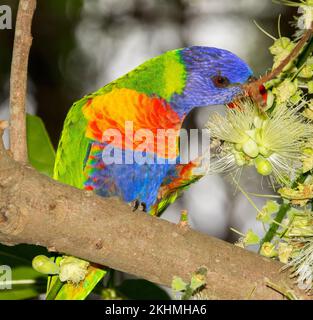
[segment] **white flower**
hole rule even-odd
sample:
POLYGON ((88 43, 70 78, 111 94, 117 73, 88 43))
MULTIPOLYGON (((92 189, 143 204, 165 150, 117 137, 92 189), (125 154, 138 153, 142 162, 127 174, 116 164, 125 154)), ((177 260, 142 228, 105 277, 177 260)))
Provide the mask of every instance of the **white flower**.
POLYGON ((308 140, 313 138, 313 134, 312 125, 303 117, 299 111, 303 107, 302 103, 296 107, 294 106, 277 106, 271 113, 261 113, 257 105, 249 99, 243 99, 237 103, 237 108, 228 110, 225 118, 216 112, 209 120, 207 126, 213 139, 217 139, 223 142, 217 153, 212 151, 211 172, 223 172, 232 171, 246 165, 254 165, 260 174, 273 176, 278 183, 290 184, 291 180, 295 178, 296 173, 302 168, 303 150, 308 140))
POLYGON ((300 288, 307 291, 311 291, 313 288, 313 240, 309 240, 300 250, 296 257, 292 258, 292 260, 287 264, 285 268, 287 267, 291 267, 293 271, 292 276, 297 278, 297 283, 300 288))
POLYGON ((89 262, 70 256, 64 256, 62 260, 60 262, 60 271, 59 276, 61 281, 65 283, 65 281, 70 283, 77 284, 83 280, 86 276, 88 272, 89 262))
POLYGON ((311 0, 302 0, 298 1, 286 0, 274 0, 274 2, 280 3, 284 5, 295 7, 298 7, 298 11, 299 17, 295 17, 295 25, 298 29, 295 34, 295 39, 300 39, 305 31, 310 28, 311 24, 313 21, 313 1, 311 0))

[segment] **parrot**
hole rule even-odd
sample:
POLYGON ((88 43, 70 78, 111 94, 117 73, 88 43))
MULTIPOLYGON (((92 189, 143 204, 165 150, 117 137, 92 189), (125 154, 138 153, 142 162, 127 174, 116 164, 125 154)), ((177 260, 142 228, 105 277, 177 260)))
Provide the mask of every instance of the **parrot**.
MULTIPOLYGON (((164 140, 158 140, 158 130, 170 130, 176 142, 178 142, 180 130, 187 115, 196 107, 227 104, 244 92, 243 86, 253 77, 251 68, 236 55, 224 49, 201 46, 192 46, 168 51, 143 63, 132 71, 92 93, 88 94, 73 104, 65 120, 56 154, 53 179, 69 185, 92 192, 103 197, 118 197, 123 201, 130 204, 134 210, 140 209, 148 214, 159 216, 172 203, 193 183, 200 179, 203 175, 196 172, 199 163, 197 159, 181 164, 178 143, 171 146, 164 140), (150 133, 152 139, 147 143, 149 134, 134 138, 137 132, 150 133), (116 133, 120 133, 119 139, 115 139, 116 133), (114 155, 112 162, 112 150, 114 155)), ((103 275, 100 268, 94 267, 92 275, 79 288, 68 285, 58 296, 63 299, 75 296, 84 297, 90 292, 103 275), (94 279, 98 271, 98 279, 94 279)), ((50 288, 51 293, 57 289, 50 288)))
POLYGON ((132 206, 153 215, 159 215, 191 184, 202 176, 193 173, 198 161, 191 161, 185 164, 179 163, 179 150, 173 150, 168 146, 163 146, 163 153, 158 150, 156 134, 160 129, 171 130, 178 140, 183 121, 191 110, 197 107, 230 103, 234 97, 242 93, 242 87, 252 76, 252 70, 242 59, 227 50, 201 46, 191 46, 186 48, 171 50, 149 60, 125 75, 74 103, 66 117, 56 156, 54 171, 54 179, 81 189, 89 190, 103 197, 117 196, 132 206), (154 141, 143 146, 137 141, 130 142, 128 123, 131 123, 134 132, 148 129, 154 135, 154 141), (119 131, 123 141, 119 143, 103 138, 113 130, 119 131), (115 154, 114 161, 105 161, 113 145, 115 154), (125 158, 130 156, 147 161, 132 161, 126 163, 125 158))

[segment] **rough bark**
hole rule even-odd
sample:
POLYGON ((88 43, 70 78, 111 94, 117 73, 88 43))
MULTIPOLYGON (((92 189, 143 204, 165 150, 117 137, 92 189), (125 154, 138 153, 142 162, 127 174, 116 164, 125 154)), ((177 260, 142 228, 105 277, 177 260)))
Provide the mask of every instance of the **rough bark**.
POLYGON ((36 0, 20 0, 18 10, 16 22, 14 43, 11 69, 10 88, 10 148, 15 160, 23 162, 27 162, 26 125, 25 109, 26 101, 27 79, 28 58, 30 49, 32 42, 31 30, 32 20, 36 5, 36 0))
POLYGON ((14 161, 1 145, 0 152, 0 242, 9 245, 24 243, 42 245, 52 250, 72 255, 144 278, 157 283, 170 286, 173 276, 178 276, 188 281, 193 273, 201 266, 207 266, 207 289, 206 293, 209 298, 226 299, 283 299, 282 295, 266 286, 265 279, 268 278, 271 282, 283 287, 291 289, 301 298, 308 298, 304 293, 295 288, 287 273, 280 273, 281 264, 237 247, 225 242, 146 214, 132 212, 128 206, 115 198, 107 199, 96 196, 87 191, 79 190, 57 182, 39 173, 30 167, 14 161))

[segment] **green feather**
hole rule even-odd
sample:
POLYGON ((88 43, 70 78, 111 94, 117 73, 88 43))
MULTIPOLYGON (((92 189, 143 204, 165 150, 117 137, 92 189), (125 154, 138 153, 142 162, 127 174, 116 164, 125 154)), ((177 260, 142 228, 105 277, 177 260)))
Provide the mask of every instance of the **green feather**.
POLYGON ((83 188, 83 168, 84 162, 90 141, 85 135, 87 122, 82 113, 82 108, 88 100, 88 95, 74 104, 67 115, 58 148, 56 156, 54 171, 54 179, 78 188, 83 188))
POLYGON ((150 95, 156 95, 167 100, 169 100, 174 93, 181 94, 185 86, 186 78, 186 74, 185 67, 181 60, 180 50, 173 50, 155 58, 149 60, 123 77, 117 80, 116 83, 117 87, 122 88, 134 89, 134 90, 150 95))
POLYGON ((199 180, 204 176, 202 175, 192 175, 189 180, 182 181, 180 185, 175 189, 170 190, 170 192, 163 197, 159 202, 154 205, 149 213, 151 215, 155 215, 160 216, 166 209, 169 205, 175 202, 177 198, 178 198, 182 195, 183 191, 187 190, 191 185, 199 180))

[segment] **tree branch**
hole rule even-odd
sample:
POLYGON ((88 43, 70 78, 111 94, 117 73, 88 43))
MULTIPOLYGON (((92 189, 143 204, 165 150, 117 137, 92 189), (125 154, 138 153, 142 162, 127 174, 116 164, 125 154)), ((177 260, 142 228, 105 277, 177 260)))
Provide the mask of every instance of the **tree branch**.
POLYGON ((36 0, 20 0, 18 10, 16 22, 15 35, 12 60, 11 68, 10 89, 10 149, 16 161, 27 162, 28 159, 27 154, 26 127, 25 106, 26 102, 27 80, 28 57, 32 42, 31 29, 32 20, 36 5, 36 0))
POLYGON ((0 242, 9 245, 25 243, 45 246, 50 250, 72 255, 147 279, 170 287, 173 276, 178 276, 189 282, 191 275, 201 266, 207 266, 207 288, 206 293, 209 298, 224 299, 283 299, 282 295, 266 286, 266 281, 293 290, 297 296, 304 299, 309 298, 296 288, 286 272, 280 273, 281 264, 222 241, 143 213, 133 213, 127 205, 115 198, 107 199, 57 182, 39 173, 30 167, 14 161, 1 145, 0 150, 0 242))

